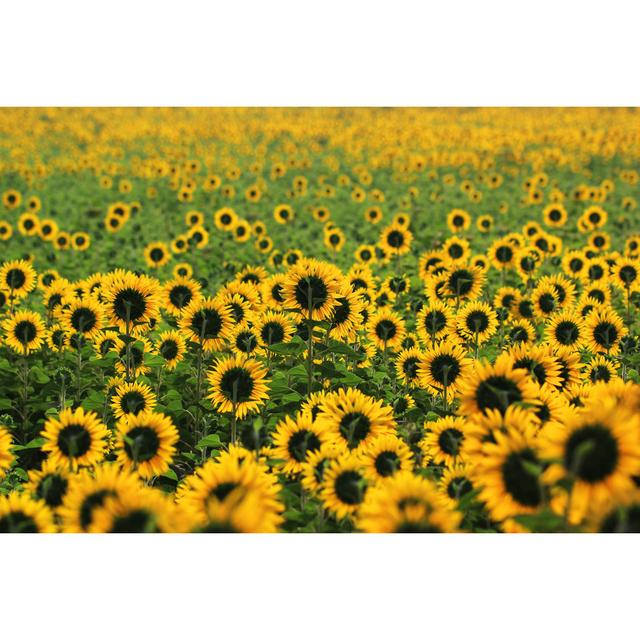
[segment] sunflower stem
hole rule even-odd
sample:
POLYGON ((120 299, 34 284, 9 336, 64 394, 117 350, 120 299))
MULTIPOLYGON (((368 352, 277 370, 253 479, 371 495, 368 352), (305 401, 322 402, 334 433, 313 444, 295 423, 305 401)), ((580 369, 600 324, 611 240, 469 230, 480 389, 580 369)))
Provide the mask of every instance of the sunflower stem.
POLYGON ((131 330, 131 321, 130 319, 131 305, 129 301, 125 300, 124 302, 126 311, 125 334, 126 334, 125 357, 125 361, 126 381, 129 382, 131 381, 131 346, 130 342, 131 330))
POLYGON ((22 431, 21 435, 23 444, 26 444, 28 440, 27 434, 29 419, 29 392, 28 385, 30 368, 29 367, 28 354, 25 354, 22 359, 23 392, 22 397, 22 431))
POLYGON ((232 407, 231 430, 231 445, 235 445, 237 441, 237 427, 236 402, 232 402, 232 407))
POLYGON ((76 334, 76 338, 77 342, 76 347, 77 356, 76 363, 76 395, 75 399, 76 405, 80 404, 82 389, 82 368, 83 364, 82 359, 82 338, 80 334, 76 334))
POLYGON ((313 306, 311 281, 308 277, 307 280, 308 308, 308 319, 307 323, 308 329, 308 335, 307 354, 308 360, 307 364, 308 368, 308 377, 307 394, 310 395, 312 390, 313 378, 313 329, 312 312, 313 306))

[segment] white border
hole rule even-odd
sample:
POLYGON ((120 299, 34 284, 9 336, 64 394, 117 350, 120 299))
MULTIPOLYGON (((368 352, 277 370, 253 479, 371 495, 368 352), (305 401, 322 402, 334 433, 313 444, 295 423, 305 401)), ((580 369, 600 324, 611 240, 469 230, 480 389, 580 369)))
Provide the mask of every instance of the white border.
POLYGON ((21 630, 24 637, 111 639, 115 637, 165 639, 200 637, 204 633, 213 637, 274 639, 291 638, 510 638, 598 638, 632 637, 637 625, 637 592, 635 585, 640 566, 636 536, 576 535, 295 535, 93 536, 89 535, 9 536, 0 540, 3 574, 0 589, 3 637, 14 637, 5 632, 21 630))
MULTIPOLYGON (((0 105, 64 105, 357 105, 639 105, 637 58, 638 4, 619 0, 574 3, 548 0, 526 3, 509 0, 413 2, 325 0, 321 3, 284 0, 223 2, 115 0, 107 2, 22 0, 2 3, 0 10, 0 105)), ((632 635, 637 626, 635 582, 639 567, 635 536, 291 536, 116 536, 1 537, 0 542, 0 597, 2 637, 91 638, 191 638, 201 634, 234 638, 401 638, 409 636, 479 638, 603 638, 632 635)))
POLYGON ((542 0, 531 3, 508 0, 392 0, 326 0, 306 3, 295 0, 179 0, 111 0, 97 3, 84 0, 24 0, 2 3, 0 105, 27 105, 322 106, 333 105, 376 106, 565 105, 624 106, 640 104, 640 85, 637 81, 637 31, 640 4, 624 0, 569 2, 542 0))

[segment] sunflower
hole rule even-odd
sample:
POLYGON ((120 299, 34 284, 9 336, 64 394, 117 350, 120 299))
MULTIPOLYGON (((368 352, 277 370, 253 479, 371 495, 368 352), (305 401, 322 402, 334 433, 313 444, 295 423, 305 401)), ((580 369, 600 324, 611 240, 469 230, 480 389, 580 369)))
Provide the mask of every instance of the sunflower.
POLYGON ((233 230, 234 240, 239 243, 245 243, 250 239, 251 235, 251 226, 248 222, 244 220, 240 220, 236 225, 233 230))
POLYGON ((582 370, 583 366, 580 358, 580 354, 574 350, 567 347, 556 347, 554 350, 554 355, 557 361, 560 366, 559 381, 556 387, 559 391, 564 391, 581 383, 582 377, 582 370))
POLYGON ((517 249, 507 240, 503 239, 498 239, 492 243, 488 251, 488 256, 494 267, 498 270, 504 270, 513 267, 515 261, 517 249))
POLYGON ((216 211, 214 215, 214 223, 217 229, 224 231, 231 231, 235 225, 237 220, 237 216, 234 210, 228 207, 224 207, 216 211))
POLYGON ((273 213, 274 220, 278 223, 283 225, 288 223, 292 221, 295 217, 294 212, 291 206, 286 204, 280 204, 275 207, 273 213))
POLYGON ((227 306, 217 300, 209 298, 203 298, 191 302, 184 310, 179 322, 179 326, 186 337, 193 342, 199 343, 205 351, 217 351, 221 349, 233 325, 232 315, 227 306))
POLYGON ((115 365, 116 372, 124 375, 128 373, 133 377, 146 374, 151 370, 144 360, 145 354, 154 353, 154 346, 146 337, 138 337, 134 340, 127 343, 118 336, 113 342, 111 350, 118 355, 115 365))
POLYGON ((180 316, 186 307, 193 301, 198 301, 202 299, 201 286, 199 282, 188 277, 178 277, 166 282, 162 287, 162 298, 163 308, 171 314, 175 316, 180 316))
POLYGON ((21 193, 14 189, 9 189, 3 193, 2 197, 2 201, 5 208, 10 210, 16 208, 20 205, 22 201, 22 197, 21 193))
MULTIPOLYGON (((261 266, 246 266, 241 271, 236 274, 236 280, 241 284, 249 284, 259 289, 261 285, 268 277, 268 273, 266 269, 261 266)), ((256 291, 256 297, 258 294, 256 291)))
POLYGON ((587 317, 585 321, 586 327, 586 336, 587 346, 593 353, 604 353, 610 355, 617 355, 620 351, 620 341, 628 332, 621 319, 613 309, 604 307, 600 307, 594 309, 587 317))
POLYGON ((453 313, 450 307, 442 302, 436 300, 427 305, 423 306, 416 318, 417 334, 425 345, 433 344, 437 340, 443 337, 455 328, 455 321, 453 313))
POLYGON ((188 528, 188 519, 169 497, 159 490, 148 487, 141 487, 134 490, 130 489, 124 489, 115 495, 107 495, 100 506, 95 507, 92 516, 92 522, 88 529, 90 533, 165 533, 187 532, 188 528))
POLYGON ((40 223, 39 217, 32 213, 28 212, 23 214, 19 217, 17 226, 20 233, 25 236, 32 236, 39 235, 40 223))
POLYGON ((583 318, 572 311, 560 311, 549 318, 545 326, 545 336, 551 345, 556 346, 563 346, 578 349, 583 346, 586 336, 586 327, 583 318))
POLYGON ((541 386, 546 383, 555 386, 559 385, 561 381, 561 368, 559 363, 554 354, 552 346, 547 344, 521 344, 512 347, 507 351, 500 354, 496 360, 496 364, 500 362, 511 363, 514 369, 526 371, 532 381, 541 386))
POLYGON ((264 347, 268 347, 275 344, 290 342, 295 332, 295 326, 289 315, 280 312, 267 311, 263 313, 255 316, 252 323, 259 340, 259 344, 264 347))
POLYGON ((193 268, 188 263, 184 262, 180 262, 175 265, 172 272, 174 278, 184 277, 185 278, 191 278, 193 275, 193 268))
POLYGON ((441 253, 450 264, 455 265, 462 265, 467 261, 471 254, 471 250, 469 242, 464 239, 454 235, 446 240, 442 248, 441 253))
POLYGON ((255 248, 261 253, 266 254, 272 250, 273 246, 273 242, 269 236, 265 235, 257 238, 254 244, 255 248))
POLYGON ((503 286, 498 289, 494 296, 493 300, 494 308, 497 309, 504 308, 508 313, 512 313, 518 301, 521 299, 522 295, 518 288, 503 286))
POLYGON ((369 207, 365 210, 363 215, 365 220, 366 221, 372 224, 378 224, 382 220, 383 214, 381 208, 378 206, 369 207))
POLYGON ((144 383, 135 382, 131 383, 125 382, 115 387, 113 396, 111 400, 111 407, 117 419, 121 419, 131 415, 136 415, 144 411, 153 411, 157 402, 155 395, 150 386, 144 383))
POLYGON ((186 351, 186 346, 185 339, 179 331, 173 330, 170 330, 159 333, 156 346, 158 353, 165 359, 165 365, 169 371, 174 370, 179 362, 183 359, 186 351))
POLYGON ((14 492, 6 496, 0 496, 0 533, 55 533, 57 529, 54 523, 53 513, 44 501, 31 499, 26 492, 14 492))
POLYGON ((448 466, 464 460, 466 456, 465 436, 466 422, 463 418, 455 416, 446 416, 435 421, 425 423, 425 437, 418 443, 426 461, 448 466))
POLYGON ((66 533, 75 533, 86 532, 92 524, 95 512, 104 502, 107 497, 117 495, 126 490, 137 490, 141 485, 139 477, 122 471, 117 464, 106 464, 95 467, 93 470, 83 469, 77 474, 69 477, 69 486, 62 503, 58 510, 62 525, 62 531, 66 533))
POLYGON ((427 349, 418 365, 418 384, 426 389, 435 389, 442 392, 447 392, 447 400, 455 395, 458 384, 472 364, 472 360, 467 355, 462 347, 452 342, 444 341, 427 349))
POLYGON ((116 346, 116 342, 119 337, 118 333, 114 331, 99 331, 93 336, 92 341, 95 354, 98 359, 101 359, 116 346))
POLYGON ((346 237, 344 233, 340 228, 334 228, 324 234, 324 246, 333 251, 341 251, 346 241, 346 237))
POLYGON ((313 418, 310 412, 300 412, 293 418, 286 416, 278 423, 272 436, 273 440, 273 446, 271 452, 272 457, 281 461, 278 465, 284 474, 293 475, 299 474, 308 458, 309 454, 318 451, 322 445, 330 441, 330 436, 313 418))
POLYGON ((30 263, 25 260, 13 260, 15 261, 4 262, 0 268, 0 289, 10 293, 10 296, 14 298, 24 298, 36 287, 36 273, 30 263))
POLYGON ((247 498, 260 515, 260 531, 269 532, 276 532, 283 519, 282 514, 284 507, 278 498, 279 485, 275 475, 267 472, 266 466, 257 460, 246 450, 224 453, 214 460, 209 460, 184 480, 184 485, 178 503, 190 512, 197 523, 204 528, 212 519, 219 520, 221 510, 225 511, 229 505, 235 505, 247 498))
MULTIPOLYGON (((149 478, 160 475, 168 470, 176 450, 175 446, 179 439, 179 434, 170 417, 145 409, 137 413, 131 412, 125 414, 118 424, 116 452, 118 462, 125 470, 135 472, 143 478, 149 478)), ((139 392, 139 388, 135 390, 129 389, 129 394, 139 392)), ((122 403, 118 406, 122 411, 122 403)))
POLYGON ((531 294, 531 300, 536 317, 548 318, 558 311, 560 307, 559 297, 557 292, 551 283, 544 283, 540 282, 536 287, 531 294))
POLYGON ((610 271, 609 266, 605 259, 601 257, 596 257, 589 259, 582 274, 582 280, 586 283, 597 283, 601 286, 606 285, 609 280, 609 275, 610 271))
POLYGON ((320 492, 320 496, 325 508, 329 511, 339 520, 354 515, 365 498, 368 485, 359 456, 352 453, 344 453, 329 461, 323 475, 322 488, 320 492))
POLYGON ((28 481, 25 485, 25 490, 31 493, 34 499, 43 500, 50 509, 55 510, 61 505, 69 487, 69 472, 63 467, 54 463, 51 459, 47 459, 42 464, 41 468, 38 470, 31 469, 28 473, 28 481))
POLYGON ((46 332, 45 325, 40 315, 34 312, 28 311, 18 311, 7 317, 2 323, 5 334, 5 340, 7 345, 14 351, 22 355, 26 355, 39 349, 43 343, 46 337, 46 332))
POLYGON ((600 355, 591 359, 589 363, 585 367, 583 371, 584 380, 594 384, 601 381, 606 382, 610 382, 618 377, 618 370, 614 362, 609 360, 604 356, 600 355))
POLYGON ((498 325, 497 316, 495 312, 488 304, 476 301, 472 301, 464 305, 458 312, 457 327, 460 334, 467 340, 473 342, 477 345, 484 344, 495 332, 498 325))
POLYGON ((175 254, 179 254, 184 253, 188 250, 189 246, 188 242, 189 240, 188 236, 181 234, 175 238, 171 243, 171 251, 175 254))
POLYGON ((71 235, 67 232, 63 231, 59 231, 54 240, 54 247, 58 250, 64 251, 69 249, 71 245, 71 235))
POLYGON ((481 292, 485 277, 481 270, 476 267, 468 267, 459 266, 451 269, 443 274, 444 281, 442 289, 442 293, 446 297, 458 300, 472 300, 478 297, 481 292))
POLYGON ((395 426, 392 408, 354 388, 347 388, 336 391, 326 395, 321 404, 315 420, 319 427, 327 431, 338 443, 343 444, 349 449, 362 450, 375 436, 393 433, 395 426))
POLYGON ((314 219, 320 222, 326 222, 330 217, 330 212, 328 208, 324 206, 318 206, 313 208, 312 214, 314 219))
POLYGON ((268 397, 268 385, 266 379, 267 370, 260 362, 240 356, 231 356, 218 359, 213 368, 208 374, 208 379, 211 391, 208 397, 220 413, 233 412, 241 419, 249 413, 255 412, 268 397))
POLYGON ((544 223, 548 226, 556 228, 562 227, 566 224, 568 217, 567 211, 563 205, 559 203, 552 203, 545 207, 542 214, 544 223))
POLYGON ((445 469, 441 477, 438 482, 438 488, 443 499, 443 503, 451 509, 457 509, 460 501, 476 489, 473 479, 470 472, 470 467, 463 463, 459 463, 445 469))
POLYGON ((389 256, 400 256, 409 252, 413 238, 413 234, 405 227, 397 223, 393 223, 385 228, 382 232, 379 239, 379 245, 385 252, 389 256))
POLYGON ((258 334, 254 327, 246 325, 236 325, 228 339, 232 352, 238 356, 253 356, 263 354, 264 350, 261 346, 258 334))
POLYGON ((45 440, 41 451, 49 453, 49 458, 53 464, 65 466, 74 470, 81 466, 92 466, 100 462, 106 451, 108 431, 95 412, 87 411, 80 407, 75 410, 68 408, 60 412, 58 418, 47 418, 41 435, 45 440))
POLYGON ((147 266, 151 268, 158 268, 167 264, 171 258, 171 253, 165 242, 154 242, 147 245, 144 250, 144 255, 147 266))
POLYGON ((537 399, 538 403, 533 412, 538 423, 536 434, 547 424, 553 422, 557 422, 562 423, 566 416, 567 412, 572 410, 567 397, 561 393, 558 389, 548 384, 545 384, 540 387, 539 394, 537 399))
POLYGON ((612 271, 612 280, 614 285, 623 290, 629 295, 630 292, 640 291, 640 264, 637 259, 623 258, 617 261, 612 271))
POLYGON ((505 357, 498 360, 493 364, 477 361, 463 375, 460 382, 460 397, 461 403, 459 411, 462 415, 471 416, 476 413, 483 413, 489 410, 495 409, 504 414, 508 407, 517 403, 536 405, 537 387, 526 370, 515 368, 512 357, 505 357))
POLYGON ((369 317, 366 329, 368 337, 378 349, 385 351, 387 349, 396 350, 401 347, 401 344, 406 334, 404 321, 400 315, 383 307, 369 317))
POLYGON ((435 485, 427 479, 408 472, 401 472, 369 489, 359 511, 356 521, 359 530, 370 533, 440 533, 455 532, 460 524, 461 516, 446 504, 435 485))
POLYGON ((206 510, 206 524, 196 521, 196 526, 192 531, 198 533, 274 533, 278 531, 269 502, 262 500, 260 495, 237 487, 222 501, 209 501, 206 510))
POLYGON ((473 470, 474 481, 481 489, 479 497, 486 505, 492 518, 498 522, 518 515, 534 513, 545 503, 545 489, 542 479, 544 467, 534 441, 518 429, 507 429, 506 432, 494 431, 494 442, 486 442, 483 447, 483 454, 478 460, 473 470))
POLYGON ((606 232, 602 231, 596 231, 591 234, 588 239, 588 244, 593 250, 597 252, 601 252, 609 250, 611 246, 611 241, 610 237, 606 232))
POLYGON ((14 459, 14 456, 11 450, 13 443, 11 435, 5 427, 0 426, 0 480, 2 479, 5 473, 10 467, 14 459))
POLYGON ((107 277, 103 287, 106 311, 111 322, 118 326, 121 331, 130 331, 134 325, 147 323, 158 316, 159 310, 159 286, 156 280, 143 275, 136 275, 130 272, 119 271, 107 277))
POLYGON ((223 304, 231 314, 231 318, 235 326, 248 326, 252 313, 252 304, 249 299, 240 294, 227 291, 218 294, 215 299, 223 304))
POLYGON ((545 480, 551 483, 564 479, 572 482, 564 507, 572 523, 580 522, 590 507, 595 507, 608 501, 615 495, 633 489, 633 476, 640 475, 640 441, 638 434, 640 427, 640 417, 624 405, 618 404, 614 398, 601 397, 589 402, 586 406, 567 416, 563 424, 550 424, 542 434, 543 456, 550 460, 558 460, 545 473, 545 480))
POLYGON ((607 502, 595 508, 591 507, 588 522, 588 528, 591 532, 598 533, 640 533, 640 491, 636 490, 616 496, 616 500, 613 503, 607 502))
POLYGON ((406 443, 395 435, 381 435, 372 440, 368 445, 364 447, 360 455, 362 468, 367 479, 372 483, 391 477, 400 472, 413 470, 412 452, 406 443))
POLYGON ((291 268, 287 274, 287 278, 283 285, 283 294, 285 307, 296 309, 305 318, 317 321, 329 319, 336 305, 339 288, 339 283, 333 268, 326 263, 305 259, 291 268))
POLYGON ((419 379, 419 366, 424 358, 424 353, 419 349, 415 347, 405 348, 398 354, 395 364, 396 374, 406 386, 417 386, 419 379))
POLYGON ((185 215, 185 224, 190 227, 194 226, 203 225, 204 223, 204 215, 202 212, 195 210, 189 210, 185 215))
POLYGON ((8 222, 4 220, 0 220, 0 240, 5 241, 9 240, 13 234, 13 230, 11 226, 8 222))
POLYGON ((562 266, 565 273, 570 276, 576 278, 581 279, 587 266, 587 259, 583 251, 575 250, 565 252, 562 258, 562 266))
POLYGON ((534 278, 535 274, 542 262, 542 254, 537 248, 531 247, 524 247, 517 250, 514 262, 516 270, 525 283, 534 278))
POLYGON ((606 224, 608 217, 607 213, 602 207, 595 205, 586 209, 582 215, 582 219, 585 223, 585 227, 590 230, 601 228, 606 224))
POLYGON ((88 297, 81 299, 77 298, 73 300, 65 307, 60 315, 60 320, 63 327, 71 334, 79 334, 90 340, 102 329, 104 312, 102 306, 97 300, 88 297))
POLYGON ((71 239, 71 245, 74 250, 83 252, 89 249, 91 243, 91 239, 88 233, 80 231, 72 234, 71 239))
POLYGON ((189 229, 186 233, 187 240, 189 245, 198 249, 201 249, 207 246, 209 242, 209 233, 204 227, 200 226, 194 226, 189 229))
POLYGON ((447 225, 452 233, 458 233, 467 230, 471 224, 471 216, 464 209, 452 209, 447 216, 447 225))

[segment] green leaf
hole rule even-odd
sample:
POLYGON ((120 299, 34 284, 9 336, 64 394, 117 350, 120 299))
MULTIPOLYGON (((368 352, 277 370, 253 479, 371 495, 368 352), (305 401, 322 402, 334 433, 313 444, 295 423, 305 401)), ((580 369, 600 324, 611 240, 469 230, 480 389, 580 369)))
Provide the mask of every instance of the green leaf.
POLYGON ((268 349, 274 353, 288 356, 299 355, 306 349, 306 345, 298 336, 288 343, 279 343, 268 346, 268 349))
POLYGON ((173 469, 169 469, 164 473, 160 475, 173 481, 178 482, 178 477, 174 470, 173 469))
POLYGON ((210 434, 202 438, 196 445, 197 450, 202 450, 207 447, 216 448, 222 446, 222 443, 218 434, 210 434))
POLYGON ((38 367, 31 368, 31 375, 34 381, 39 384, 47 384, 51 379, 42 369, 38 367))
POLYGON ((43 438, 39 437, 32 440, 25 445, 15 445, 12 447, 13 451, 19 451, 35 449, 39 449, 47 441, 43 438))

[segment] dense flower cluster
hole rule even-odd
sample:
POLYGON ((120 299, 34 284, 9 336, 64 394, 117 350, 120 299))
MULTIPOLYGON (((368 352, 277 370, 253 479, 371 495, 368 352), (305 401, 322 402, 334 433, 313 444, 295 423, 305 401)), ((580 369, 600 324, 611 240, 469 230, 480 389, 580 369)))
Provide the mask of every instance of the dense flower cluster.
POLYGON ((275 532, 640 531, 640 349, 639 345, 640 265, 637 200, 640 117, 635 110, 6 110, 0 113, 0 132, 12 138, 13 152, 0 156, 0 244, 4 253, 0 268, 0 532, 275 532))

